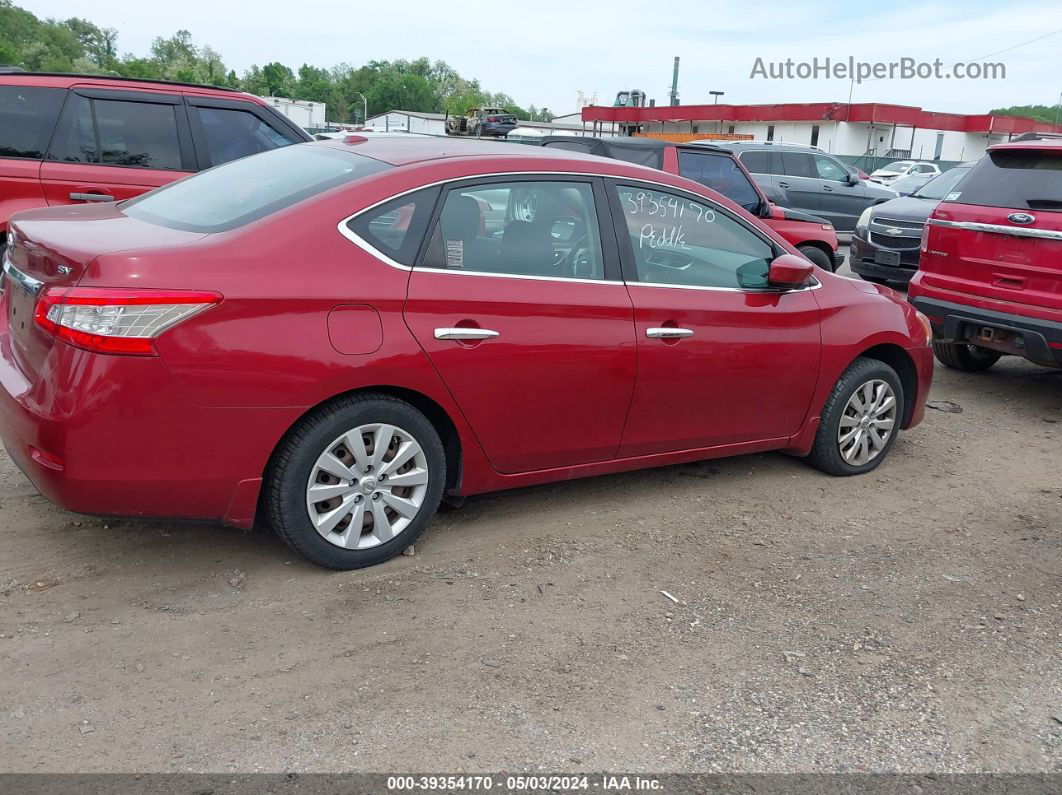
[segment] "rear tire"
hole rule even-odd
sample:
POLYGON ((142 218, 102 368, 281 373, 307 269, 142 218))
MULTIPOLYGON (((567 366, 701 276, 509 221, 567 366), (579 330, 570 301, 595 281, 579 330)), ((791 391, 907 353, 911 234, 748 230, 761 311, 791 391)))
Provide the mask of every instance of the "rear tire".
POLYGON ((933 341, 933 349, 935 356, 940 363, 952 369, 968 372, 977 372, 986 370, 991 367, 1001 358, 1002 354, 969 344, 933 341))
POLYGON ((898 434, 902 420, 904 397, 902 384, 894 369, 880 360, 858 357, 842 374, 826 402, 812 449, 806 460, 817 469, 835 476, 850 476, 872 471, 886 458, 898 434))
POLYGON ((446 470, 444 448, 436 430, 424 415, 403 401, 385 394, 368 394, 340 398, 302 420, 281 443, 265 477, 264 496, 267 517, 275 532, 288 546, 314 563, 331 569, 348 570, 377 564, 396 556, 426 529, 439 505, 445 483, 446 470))
POLYGON ((834 264, 831 258, 817 246, 810 245, 797 246, 797 250, 813 263, 817 266, 829 272, 834 272, 834 264))

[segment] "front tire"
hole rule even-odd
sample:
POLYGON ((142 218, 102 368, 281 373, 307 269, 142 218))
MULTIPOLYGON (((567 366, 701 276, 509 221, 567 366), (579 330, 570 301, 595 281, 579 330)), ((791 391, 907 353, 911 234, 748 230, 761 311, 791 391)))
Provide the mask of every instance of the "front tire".
POLYGON ((268 519, 278 536, 291 548, 313 562, 330 569, 349 570, 377 564, 396 556, 425 530, 437 510, 443 492, 446 468, 444 450, 438 434, 426 417, 409 404, 388 395, 370 394, 342 398, 307 417, 284 438, 267 473, 264 498, 268 519))
POLYGON ((977 372, 986 370, 992 366, 1001 358, 1001 354, 969 344, 934 341, 933 346, 934 356, 944 365, 952 369, 968 372, 977 372))
POLYGON ((881 464, 893 446, 901 425, 904 400, 902 383, 893 368, 878 360, 859 356, 845 371, 836 384, 825 404, 812 450, 807 459, 811 465, 831 475, 848 476, 869 472, 881 464))
POLYGON ((834 272, 834 264, 831 258, 817 246, 810 245, 797 246, 797 250, 813 263, 817 266, 829 272, 834 272))

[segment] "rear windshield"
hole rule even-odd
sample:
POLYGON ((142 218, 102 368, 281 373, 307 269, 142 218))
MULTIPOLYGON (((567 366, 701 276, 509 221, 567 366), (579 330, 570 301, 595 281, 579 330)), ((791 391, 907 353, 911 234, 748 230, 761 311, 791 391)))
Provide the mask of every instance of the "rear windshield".
POLYGON ((968 204, 1034 210, 1062 211, 1062 152, 1017 149, 991 152, 974 166, 955 192, 947 195, 949 200, 968 204))
MULTIPOLYGON (((915 191, 913 195, 919 198, 940 200, 954 191, 959 183, 970 171, 970 167, 955 167, 933 178, 915 191)), ((893 189, 900 190, 900 184, 906 180, 902 179, 892 184, 893 189)), ((905 179, 916 179, 919 177, 911 177, 905 179)))
POLYGON ((172 228, 196 232, 217 232, 229 230, 257 220, 335 187, 390 168, 388 164, 361 155, 310 144, 284 147, 230 162, 167 186, 125 203, 122 210, 129 216, 172 228))

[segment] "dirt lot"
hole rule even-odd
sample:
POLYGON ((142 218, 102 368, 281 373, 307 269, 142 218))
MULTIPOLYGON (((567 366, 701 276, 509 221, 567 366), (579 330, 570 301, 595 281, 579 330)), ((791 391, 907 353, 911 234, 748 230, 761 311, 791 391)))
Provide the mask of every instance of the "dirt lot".
POLYGON ((776 771, 1062 771, 1062 476, 1062 374, 1007 361, 984 376, 939 371, 931 400, 958 403, 962 414, 930 410, 923 426, 901 437, 886 465, 862 479, 832 479, 782 455, 761 455, 613 476, 480 498, 440 517, 409 557, 355 573, 329 573, 302 562, 268 534, 186 524, 98 520, 65 513, 42 499, 4 456, 0 463, 0 768, 10 771, 492 771, 503 770, 776 771))

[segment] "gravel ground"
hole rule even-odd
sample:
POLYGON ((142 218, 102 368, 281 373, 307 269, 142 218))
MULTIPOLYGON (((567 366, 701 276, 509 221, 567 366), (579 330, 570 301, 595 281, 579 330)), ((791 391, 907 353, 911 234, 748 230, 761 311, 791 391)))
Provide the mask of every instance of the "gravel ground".
POLYGON ((1062 374, 1007 360, 982 376, 939 371, 931 400, 957 403, 962 413, 930 410, 923 425, 900 438, 887 464, 863 478, 833 479, 779 454, 756 455, 580 481, 477 498, 440 517, 409 555, 370 570, 336 574, 307 565, 268 534, 201 525, 85 518, 52 507, 0 454, 0 771, 582 771, 1062 771, 1062 548, 1062 374))

